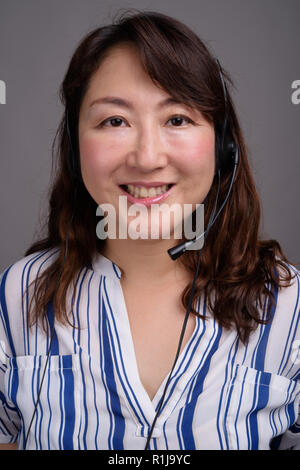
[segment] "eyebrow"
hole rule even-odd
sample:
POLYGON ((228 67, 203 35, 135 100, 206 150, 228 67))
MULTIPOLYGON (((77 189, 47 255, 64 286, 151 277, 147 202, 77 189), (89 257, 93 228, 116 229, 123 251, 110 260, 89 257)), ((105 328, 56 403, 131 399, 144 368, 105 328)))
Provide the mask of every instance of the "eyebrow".
MULTIPOLYGON (((93 106, 97 104, 112 104, 132 110, 134 107, 133 103, 125 99, 119 97, 111 96, 107 96, 105 97, 99 98, 95 100, 91 103, 89 107, 91 108, 93 106)), ((162 108, 172 104, 184 104, 178 100, 174 99, 176 98, 169 97, 160 101, 157 105, 157 108, 162 108)))

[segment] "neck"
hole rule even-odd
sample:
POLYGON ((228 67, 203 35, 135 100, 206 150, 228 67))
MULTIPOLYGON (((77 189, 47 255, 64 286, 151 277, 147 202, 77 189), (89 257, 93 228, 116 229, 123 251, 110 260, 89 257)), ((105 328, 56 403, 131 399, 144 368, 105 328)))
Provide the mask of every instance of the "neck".
POLYGON ((127 240, 116 239, 112 240, 108 239, 105 242, 101 253, 116 264, 122 270, 122 282, 133 283, 137 286, 161 286, 165 284, 167 286, 172 282, 181 282, 189 279, 190 276, 180 259, 173 261, 166 250, 174 246, 174 240, 136 240, 126 239, 127 240))

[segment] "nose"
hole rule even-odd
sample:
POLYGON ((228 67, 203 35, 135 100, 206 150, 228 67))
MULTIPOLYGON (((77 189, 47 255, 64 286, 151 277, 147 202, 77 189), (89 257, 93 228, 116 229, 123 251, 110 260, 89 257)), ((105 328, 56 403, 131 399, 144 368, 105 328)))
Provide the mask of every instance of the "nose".
POLYGON ((148 123, 148 124, 140 127, 136 132, 133 143, 132 149, 127 156, 127 165, 142 172, 149 172, 163 168, 167 165, 168 160, 166 148, 162 136, 159 131, 155 126, 148 123))

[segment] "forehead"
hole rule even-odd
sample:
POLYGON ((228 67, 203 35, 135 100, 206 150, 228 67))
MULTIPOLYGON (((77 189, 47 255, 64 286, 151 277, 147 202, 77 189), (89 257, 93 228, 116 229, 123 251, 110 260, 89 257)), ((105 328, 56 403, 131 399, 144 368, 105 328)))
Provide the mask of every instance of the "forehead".
POLYGON ((98 113, 102 109, 108 109, 108 105, 113 105, 125 107, 132 110, 136 108, 142 112, 147 109, 148 110, 160 102, 172 98, 169 94, 153 82, 145 70, 139 57, 138 50, 132 45, 122 44, 113 48, 108 51, 91 78, 86 92, 81 103, 80 112, 80 117, 88 117, 98 113), (130 105, 123 106, 122 102, 130 105))
POLYGON ((138 49, 136 45, 132 43, 128 42, 117 44, 107 49, 101 59, 99 65, 98 70, 102 68, 113 68, 122 66, 122 64, 129 61, 134 62, 136 66, 140 65, 142 68, 142 64, 140 58, 138 49))
POLYGON ((157 84, 155 84, 146 71, 140 59, 138 51, 134 45, 128 44, 121 44, 108 50, 98 67, 90 79, 88 88, 86 94, 86 98, 91 99, 101 92, 101 95, 112 94, 115 92, 127 93, 130 91, 138 94, 140 88, 146 89, 145 91, 168 96, 170 95, 157 84))

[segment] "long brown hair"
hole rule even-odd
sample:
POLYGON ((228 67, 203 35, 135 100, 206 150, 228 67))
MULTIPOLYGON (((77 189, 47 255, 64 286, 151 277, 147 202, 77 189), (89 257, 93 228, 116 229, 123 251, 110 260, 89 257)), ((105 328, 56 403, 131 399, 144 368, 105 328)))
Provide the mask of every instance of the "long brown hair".
MULTIPOLYGON (((225 328, 235 328, 240 339, 245 343, 259 323, 265 323, 259 310, 267 299, 270 313, 274 300, 274 290, 289 284, 293 277, 286 258, 276 240, 259 240, 260 204, 248 161, 245 143, 230 94, 230 88, 233 84, 228 73, 221 68, 228 92, 227 101, 228 120, 233 137, 239 149, 240 159, 232 192, 223 211, 209 233, 202 251, 201 262, 192 312, 196 314, 196 302, 199 295, 204 293, 213 316, 225 328)), ((200 110, 216 129, 222 126, 225 114, 224 95, 218 67, 214 58, 202 40, 186 26, 177 20, 155 12, 140 12, 131 10, 110 25, 98 28, 87 35, 78 46, 72 58, 60 90, 61 100, 71 120, 73 152, 78 155, 78 120, 80 107, 92 76, 112 47, 128 41, 136 46, 142 64, 153 81, 175 98, 200 110)), ((34 282, 34 309, 30 308, 30 323, 45 319, 47 305, 53 298, 57 286, 55 298, 56 321, 69 322, 66 301, 67 290, 71 284, 75 289, 75 279, 81 269, 91 263, 96 251, 101 252, 101 242, 96 236, 96 204, 87 191, 83 183, 75 180, 70 168, 70 146, 65 111, 53 143, 53 154, 57 164, 54 181, 52 185, 46 237, 36 242, 27 250, 26 255, 55 247, 59 250, 57 258, 34 282), (66 234, 73 213, 73 217, 68 234, 68 254, 64 264, 66 234), (74 215, 74 184, 77 188, 76 209, 74 215), (57 285, 58 274, 61 280, 57 285)), ((217 190, 216 177, 205 201, 205 225, 212 210, 217 190)), ((196 270, 197 251, 186 251, 180 260, 192 274, 196 270)), ((231 177, 231 168, 222 168, 219 202, 224 200, 231 177)), ((191 289, 191 282, 182 293, 182 303, 186 309, 191 289)))

